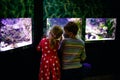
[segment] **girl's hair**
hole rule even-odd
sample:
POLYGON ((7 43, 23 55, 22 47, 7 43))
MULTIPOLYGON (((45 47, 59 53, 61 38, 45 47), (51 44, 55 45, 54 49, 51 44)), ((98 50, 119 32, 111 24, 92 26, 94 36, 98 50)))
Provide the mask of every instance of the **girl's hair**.
POLYGON ((63 32, 63 30, 60 26, 56 25, 57 26, 53 26, 53 27, 50 31, 50 33, 53 37, 50 43, 51 48, 54 48, 56 45, 57 40, 62 36, 63 32))

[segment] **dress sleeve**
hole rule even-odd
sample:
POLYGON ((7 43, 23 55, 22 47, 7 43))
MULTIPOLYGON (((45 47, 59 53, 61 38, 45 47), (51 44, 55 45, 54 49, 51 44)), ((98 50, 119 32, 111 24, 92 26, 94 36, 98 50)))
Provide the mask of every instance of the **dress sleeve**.
POLYGON ((41 49, 43 38, 39 43, 37 47, 37 51, 41 51, 41 49))

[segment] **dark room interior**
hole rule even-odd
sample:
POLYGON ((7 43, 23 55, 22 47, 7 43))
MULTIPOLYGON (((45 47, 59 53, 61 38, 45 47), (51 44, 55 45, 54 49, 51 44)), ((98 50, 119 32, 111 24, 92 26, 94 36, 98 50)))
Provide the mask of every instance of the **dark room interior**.
MULTIPOLYGON (((32 18, 32 44, 25 46, 5 51, 0 51, 0 80, 9 80, 7 79, 14 80, 38 80, 38 76, 40 64, 41 52, 37 52, 36 48, 43 35, 46 28, 45 21, 47 17, 55 17, 59 18, 68 17, 76 17, 83 18, 84 21, 86 17, 87 18, 91 18, 95 17, 95 18, 99 17, 116 18, 117 20, 116 30, 115 35, 115 40, 109 40, 97 41, 85 42, 85 46, 86 52, 87 57, 86 62, 90 63, 92 67, 90 75, 89 75, 85 78, 82 80, 119 80, 120 78, 120 72, 119 59, 120 61, 119 54, 119 48, 120 32, 119 34, 120 29, 119 24, 120 26, 120 18, 118 10, 120 10, 119 6, 118 1, 112 0, 98 0, 98 3, 97 0, 81 0, 79 3, 79 0, 71 0, 72 2, 70 3, 74 3, 76 8, 73 8, 73 9, 78 10, 79 7, 81 11, 74 11, 77 13, 74 15, 69 15, 71 14, 63 12, 63 11, 62 7, 55 12, 53 8, 49 8, 48 2, 50 4, 51 2, 51 6, 57 7, 57 9, 60 5, 58 7, 54 5, 52 4, 52 0, 27 0, 26 1, 22 0, 1 0, 0 3, 1 7, 0 8, 0 18, 20 18, 20 17, 24 18, 28 18, 28 17, 32 18), (50 9, 51 10, 53 9, 53 12, 50 13, 50 9), (61 12, 56 12, 59 10, 61 12), (79 15, 77 14, 82 13, 79 15), (51 15, 54 14, 55 13, 55 15, 51 15), (61 15, 58 14, 62 13, 61 14, 61 15), (80 3, 82 4, 77 4, 80 3)), ((60 3, 55 0, 53 0, 54 4, 60 3)), ((70 0, 66 0, 65 4, 67 5, 67 1, 71 1, 70 0)), ((73 10, 71 9, 69 12, 68 8, 69 13, 71 11, 73 10)), ((65 0, 61 0, 61 2, 64 1, 65 0)), ((83 26, 85 25, 83 21, 83 26)), ((2 26, 0 23, 0 27, 2 26)))

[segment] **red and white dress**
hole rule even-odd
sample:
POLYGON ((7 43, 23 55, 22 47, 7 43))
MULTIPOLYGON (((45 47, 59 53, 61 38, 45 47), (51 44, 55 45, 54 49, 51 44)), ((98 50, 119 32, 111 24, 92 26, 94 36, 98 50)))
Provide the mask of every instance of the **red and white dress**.
POLYGON ((43 38, 40 42, 37 48, 38 51, 42 50, 42 55, 40 64, 39 79, 40 80, 60 80, 60 64, 59 59, 57 53, 57 49, 58 51, 59 44, 57 43, 55 48, 52 49, 50 46, 49 39, 47 38, 43 38))

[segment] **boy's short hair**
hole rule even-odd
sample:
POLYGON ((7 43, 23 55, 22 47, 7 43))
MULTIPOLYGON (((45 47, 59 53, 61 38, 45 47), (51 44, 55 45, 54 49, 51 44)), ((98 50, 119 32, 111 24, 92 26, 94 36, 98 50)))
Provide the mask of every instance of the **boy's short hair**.
POLYGON ((66 31, 71 32, 75 35, 77 34, 78 30, 78 25, 74 22, 69 22, 64 26, 64 30, 68 30, 66 31))

